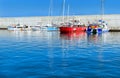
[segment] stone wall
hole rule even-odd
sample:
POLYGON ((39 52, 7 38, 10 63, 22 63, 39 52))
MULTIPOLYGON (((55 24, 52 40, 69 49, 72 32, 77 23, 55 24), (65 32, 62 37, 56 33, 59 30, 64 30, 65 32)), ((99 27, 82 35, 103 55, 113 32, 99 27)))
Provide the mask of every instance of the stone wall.
MULTIPOLYGON (((84 23, 87 24, 88 24, 88 21, 91 23, 97 20, 101 19, 102 16, 100 15, 83 15, 81 16, 65 16, 64 18, 61 16, 54 16, 50 17, 48 16, 42 17, 38 16, 34 17, 4 17, 0 18, 0 28, 5 28, 10 25, 19 24, 17 23, 22 24, 24 24, 30 26, 36 25, 39 24, 43 26, 51 22, 52 21, 54 23, 59 25, 59 24, 63 22, 63 18, 67 23, 67 21, 75 19, 73 20, 79 20, 84 23)), ((116 15, 104 15, 103 18, 108 24, 109 27, 120 27, 120 14, 116 15)))

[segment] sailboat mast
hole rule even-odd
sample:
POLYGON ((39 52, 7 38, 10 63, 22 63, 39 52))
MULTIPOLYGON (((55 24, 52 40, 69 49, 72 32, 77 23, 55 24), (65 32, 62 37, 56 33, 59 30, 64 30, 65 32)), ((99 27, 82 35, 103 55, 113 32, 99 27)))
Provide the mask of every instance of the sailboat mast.
POLYGON ((53 4, 53 0, 50 0, 49 8, 49 12, 48 17, 49 15, 48 24, 51 24, 52 20, 51 21, 52 12, 53 4))
POLYGON ((52 14, 52 10, 53 4, 52 6, 53 1, 51 0, 50 0, 49 11, 49 16, 53 15, 52 14))
POLYGON ((69 4, 68 6, 68 10, 67 14, 68 20, 69 22, 69 4))
POLYGON ((64 18, 65 6, 65 0, 63 0, 63 21, 64 23, 64 18))
POLYGON ((104 0, 101 0, 101 11, 102 21, 104 18, 103 19, 104 16, 104 0))
POLYGON ((68 6, 68 10, 67 14, 69 17, 69 4, 68 6))

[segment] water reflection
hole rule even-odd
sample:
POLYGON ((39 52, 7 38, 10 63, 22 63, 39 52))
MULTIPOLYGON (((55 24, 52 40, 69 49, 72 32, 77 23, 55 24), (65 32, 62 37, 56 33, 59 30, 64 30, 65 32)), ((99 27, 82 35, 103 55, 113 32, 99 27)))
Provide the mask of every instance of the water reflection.
POLYGON ((78 39, 77 40, 84 38, 86 34, 85 32, 77 32, 75 33, 68 33, 60 34, 61 39, 70 40, 78 39))
POLYGON ((119 41, 117 37, 118 37, 120 36, 111 35, 113 34, 109 32, 109 33, 95 34, 87 34, 87 42, 90 43, 98 44, 102 44, 106 45, 107 44, 111 44, 112 42, 112 44, 116 42, 117 41, 119 41))
POLYGON ((51 40, 56 37, 57 37, 58 32, 57 31, 55 32, 41 31, 6 31, 9 32, 9 35, 6 36, 12 37, 16 38, 14 39, 23 40, 21 39, 32 40, 30 39, 40 41, 41 40, 51 40), (33 38, 34 38, 35 39, 33 39, 33 38))
POLYGON ((101 34, 87 34, 87 39, 88 43, 101 43, 103 35, 101 34))
POLYGON ((7 78, 14 78, 18 77, 23 78, 33 78, 31 77, 38 78, 55 78, 59 77, 64 78, 71 78, 69 77, 77 78, 81 77, 86 78, 90 77, 91 78, 99 78, 104 77, 119 78, 119 68, 120 60, 119 62, 120 52, 120 47, 119 49, 120 43, 119 38, 120 38, 118 33, 111 33, 105 34, 107 33, 101 34, 97 34, 75 33, 63 34, 59 34, 59 32, 13 32, 3 31, 5 32, 0 31, 0 45, 1 53, 0 51, 1 56, 0 57, 1 61, 0 62, 0 78, 6 77, 7 78), (90 45, 88 44, 86 43, 90 43, 90 45))

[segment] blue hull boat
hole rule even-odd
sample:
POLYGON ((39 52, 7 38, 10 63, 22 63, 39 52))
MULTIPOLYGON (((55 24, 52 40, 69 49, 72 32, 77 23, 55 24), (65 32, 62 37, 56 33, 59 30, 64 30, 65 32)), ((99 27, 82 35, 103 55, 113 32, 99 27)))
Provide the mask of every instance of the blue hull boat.
POLYGON ((110 30, 108 29, 97 28, 95 29, 89 28, 85 31, 87 31, 87 33, 95 33, 93 34, 97 33, 101 33, 108 32, 110 30))
POLYGON ((89 25, 86 30, 87 33, 102 33, 110 31, 109 30, 106 23, 104 22, 106 21, 100 20, 99 19, 98 23, 90 24, 89 25))

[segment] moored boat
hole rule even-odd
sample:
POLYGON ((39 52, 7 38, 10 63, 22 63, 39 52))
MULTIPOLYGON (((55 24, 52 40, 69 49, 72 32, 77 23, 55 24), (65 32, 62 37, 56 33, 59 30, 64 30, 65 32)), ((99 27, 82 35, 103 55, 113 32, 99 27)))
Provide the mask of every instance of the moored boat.
POLYGON ((54 24, 47 24, 46 26, 43 26, 39 29, 43 30, 50 31, 55 31, 59 30, 58 26, 54 24))
POLYGON ((82 26, 80 27, 75 26, 73 27, 65 27, 63 26, 58 28, 60 28, 60 33, 66 33, 79 32, 84 32, 86 29, 87 28, 82 26))
POLYGON ((12 31, 16 30, 16 27, 14 26, 8 26, 7 29, 11 31, 12 31))
POLYGON ((41 25, 37 25, 33 26, 30 26, 31 30, 34 31, 40 31, 41 25))
POLYGON ((98 23, 90 24, 88 26, 86 32, 89 33, 93 33, 94 34, 99 33, 108 32, 109 30, 107 26, 107 23, 105 21, 101 20, 99 20, 98 23))
POLYGON ((89 24, 86 31, 88 32, 86 33, 93 33, 94 34, 99 33, 108 32, 109 30, 107 26, 107 24, 104 20, 104 16, 103 18, 104 14, 104 0, 101 0, 101 17, 102 15, 101 20, 98 20, 97 23, 89 24))
POLYGON ((55 26, 51 27, 47 27, 47 30, 50 31, 54 31, 58 30, 58 27, 53 27, 55 26))
POLYGON ((84 24, 78 23, 75 19, 74 23, 67 23, 67 25, 61 25, 63 26, 59 27, 60 33, 67 33, 80 32, 85 32, 86 30, 86 26, 84 24))
POLYGON ((29 29, 28 26, 24 25, 16 24, 18 25, 12 25, 7 27, 8 30, 13 31, 27 31, 29 29))
POLYGON ((30 26, 33 32, 34 31, 54 31, 58 30, 58 27, 57 26, 48 24, 48 25, 43 26, 41 25, 30 26))
MULTIPOLYGON (((63 2, 63 22, 59 28, 60 33, 67 33, 80 32, 85 32, 86 31, 86 27, 85 24, 81 23, 79 20, 73 20, 69 21, 69 17, 68 18, 67 16, 67 21, 68 21, 70 22, 65 22, 64 16, 65 8, 65 0, 63 2)), ((69 16, 69 4, 68 6, 68 16, 69 16)))

